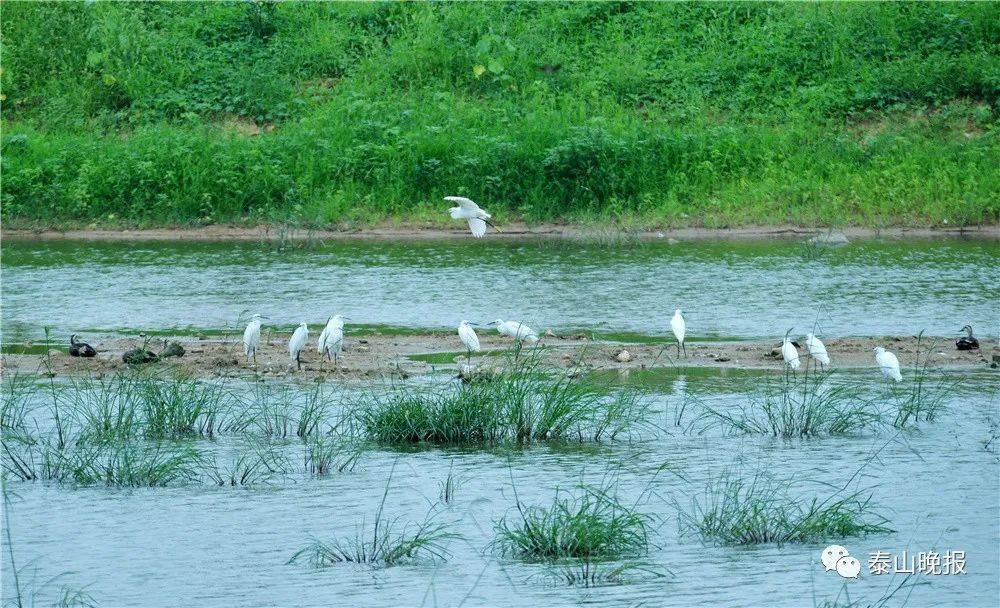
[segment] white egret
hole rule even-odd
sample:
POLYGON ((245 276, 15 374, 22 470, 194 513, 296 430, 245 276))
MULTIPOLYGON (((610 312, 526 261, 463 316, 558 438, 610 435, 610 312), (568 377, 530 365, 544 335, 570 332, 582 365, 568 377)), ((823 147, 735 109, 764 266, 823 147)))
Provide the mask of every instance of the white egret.
POLYGON ((538 341, 538 334, 531 328, 518 321, 504 321, 498 318, 495 323, 497 329, 500 334, 514 338, 516 342, 520 343, 524 341, 528 341, 533 343, 538 341))
POLYGON ((343 329, 344 325, 344 319, 342 315, 334 315, 329 319, 327 324, 321 333, 317 345, 317 351, 321 356, 321 368, 323 363, 323 357, 334 360, 335 367, 339 361, 339 353, 342 348, 344 333, 343 329))
POLYGON ((297 369, 301 369, 301 364, 300 355, 306 344, 308 339, 308 331, 307 324, 303 321, 294 332, 289 342, 289 352, 291 360, 297 364, 297 369))
POLYGON ((458 203, 458 206, 449 209, 452 219, 464 219, 468 220, 469 229, 474 237, 479 238, 485 236, 487 224, 491 226, 499 232, 501 231, 494 225, 490 222, 491 216, 470 199, 464 197, 452 196, 448 196, 443 198, 445 200, 458 203))
POLYGON ((821 340, 815 337, 812 333, 808 333, 805 341, 808 352, 811 358, 819 362, 822 366, 830 365, 830 360, 825 346, 821 340))
POLYGON ((671 328, 677 341, 677 347, 678 357, 680 356, 682 348, 684 349, 684 354, 686 357, 686 348, 684 344, 686 329, 686 324, 680 309, 676 309, 675 313, 670 322, 671 328))
POLYGON ((259 314, 254 314, 245 329, 243 337, 244 352, 249 362, 252 356, 255 367, 257 363, 256 358, 256 351, 258 347, 260 339, 261 327, 263 317, 259 314))
POLYGON ((461 341, 467 350, 467 361, 471 366, 471 356, 472 352, 479 352, 481 349, 478 337, 474 330, 467 320, 462 320, 458 327, 458 334, 461 341))
POLYGON ((788 368, 795 370, 800 367, 800 361, 797 349, 787 337, 785 337, 781 349, 781 353, 785 363, 788 368))
POLYGON ((882 347, 876 347, 874 350, 876 363, 885 378, 890 379, 896 382, 901 382, 902 378, 899 361, 895 355, 891 352, 886 350, 882 347))

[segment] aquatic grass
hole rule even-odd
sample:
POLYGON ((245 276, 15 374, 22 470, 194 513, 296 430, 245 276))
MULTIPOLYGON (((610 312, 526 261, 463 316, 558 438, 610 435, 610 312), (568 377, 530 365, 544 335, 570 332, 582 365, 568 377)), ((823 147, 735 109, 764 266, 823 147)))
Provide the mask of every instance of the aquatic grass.
POLYGON ((232 456, 232 460, 226 465, 220 466, 217 460, 210 466, 205 471, 210 480, 220 486, 248 486, 262 484, 270 481, 275 477, 283 474, 289 469, 287 459, 278 446, 262 441, 252 441, 249 445, 242 447, 232 456))
POLYGON ((69 383, 58 390, 58 399, 66 403, 73 415, 73 421, 80 426, 86 439, 97 442, 145 437, 152 439, 177 438, 198 436, 211 437, 217 432, 229 407, 230 396, 222 387, 183 377, 167 377, 142 371, 121 371, 106 377, 83 376, 70 378, 69 383))
POLYGON ((570 586, 589 588, 627 584, 637 577, 659 578, 664 576, 663 572, 654 568, 642 561, 631 561, 604 563, 587 560, 580 560, 574 564, 562 565, 556 569, 558 579, 570 586))
POLYGON ((856 433, 881 423, 884 417, 872 399, 865 397, 864 388, 854 383, 835 381, 831 372, 805 373, 799 374, 786 374, 780 378, 766 377, 750 392, 742 396, 740 403, 735 405, 717 405, 708 400, 690 397, 701 410, 690 425, 704 430, 718 425, 732 433, 770 435, 785 438, 856 433))
POLYGON ((834 493, 826 497, 801 498, 791 496, 791 481, 779 481, 760 471, 745 479, 728 471, 708 483, 703 495, 692 497, 689 509, 678 504, 680 528, 684 531, 694 531, 704 538, 725 545, 749 545, 767 543, 797 543, 824 542, 832 539, 894 532, 886 525, 889 521, 874 511, 870 494, 860 491, 843 494, 834 493))
POLYGON ((288 385, 271 385, 263 383, 253 383, 249 393, 237 399, 239 412, 226 430, 241 433, 255 433, 261 436, 271 438, 286 438, 292 436, 303 438, 319 435, 322 424, 327 421, 330 410, 329 397, 318 384, 312 391, 304 391, 288 385))
POLYGON ((901 429, 914 426, 920 422, 932 422, 941 411, 945 409, 949 397, 957 388, 959 381, 934 368, 932 358, 936 345, 932 343, 922 350, 923 332, 917 335, 917 341, 912 372, 900 383, 886 383, 882 398, 896 411, 892 422, 893 426, 901 429))
POLYGON ((518 499, 515 506, 517 513, 516 517, 504 517, 494 523, 496 537, 494 542, 502 554, 534 561, 548 561, 572 558, 587 561, 639 557, 647 553, 650 545, 649 537, 653 521, 651 517, 620 501, 611 483, 599 485, 580 484, 576 494, 566 497, 558 492, 549 506, 524 507, 518 499))
POLYGON ((80 485, 91 485, 102 484, 121 487, 155 487, 168 485, 177 482, 189 482, 198 480, 202 456, 191 443, 155 442, 117 439, 99 442, 83 440, 61 449, 48 444, 44 452, 44 468, 46 477, 62 483, 68 482, 80 485))
POLYGON ((0 387, 0 433, 5 438, 13 434, 20 434, 26 431, 28 427, 26 419, 30 409, 31 398, 35 390, 35 385, 32 379, 26 375, 15 372, 3 374, 2 387, 0 387))
POLYGON ((312 475, 323 476, 335 472, 341 473, 353 470, 366 449, 363 444, 359 442, 327 435, 309 439, 304 445, 304 467, 312 475))
POLYGON ((609 396, 598 384, 582 379, 571 378, 561 372, 549 373, 542 368, 537 353, 519 359, 509 360, 505 367, 486 381, 448 385, 442 388, 415 391, 408 387, 395 387, 386 392, 371 392, 365 400, 353 407, 352 412, 362 431, 368 438, 383 444, 433 443, 438 444, 497 444, 505 442, 527 443, 541 441, 576 442, 599 442, 614 439, 646 424, 650 415, 648 402, 634 389, 622 389, 609 396))
POLYGON ((354 537, 341 540, 326 541, 315 539, 307 546, 295 553, 289 560, 289 564, 306 561, 315 567, 324 567, 344 563, 364 564, 381 567, 388 567, 418 559, 444 560, 448 554, 444 543, 459 536, 449 531, 448 525, 436 521, 437 513, 433 505, 421 522, 401 524, 399 519, 385 517, 383 513, 395 468, 395 463, 391 470, 379 505, 374 515, 370 531, 364 520, 359 526, 354 537))
POLYGON ((160 380, 153 378, 143 378, 137 383, 138 398, 143 410, 144 434, 150 439, 177 438, 195 436, 214 436, 220 416, 227 408, 226 394, 220 387, 187 379, 160 380))

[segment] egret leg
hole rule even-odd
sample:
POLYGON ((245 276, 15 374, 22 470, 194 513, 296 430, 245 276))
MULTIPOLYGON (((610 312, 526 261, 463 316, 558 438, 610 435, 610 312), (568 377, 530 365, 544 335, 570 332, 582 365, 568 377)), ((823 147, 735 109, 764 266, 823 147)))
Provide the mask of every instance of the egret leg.
POLYGON ((335 367, 339 369, 339 352, 334 354, 334 363, 335 367))
POLYGON ((301 366, 300 353, 297 353, 296 357, 297 369, 300 370, 301 370, 301 366))
POLYGON ((320 363, 320 372, 322 373, 324 368, 325 356, 321 356, 320 363))
POLYGON ((681 348, 683 349, 683 353, 685 358, 687 357, 686 352, 686 344, 683 340, 681 343, 681 348))

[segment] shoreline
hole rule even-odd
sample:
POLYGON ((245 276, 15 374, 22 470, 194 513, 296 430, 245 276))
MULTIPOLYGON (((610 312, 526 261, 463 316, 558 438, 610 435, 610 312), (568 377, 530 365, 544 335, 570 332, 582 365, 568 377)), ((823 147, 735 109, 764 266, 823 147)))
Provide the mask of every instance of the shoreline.
MULTIPOLYGON (((241 337, 236 335, 220 339, 160 336, 148 342, 151 351, 163 351, 168 341, 176 341, 185 349, 185 355, 141 366, 150 371, 171 371, 198 378, 279 378, 313 380, 326 377, 348 379, 408 378, 443 371, 456 374, 466 362, 466 355, 456 335, 429 333, 406 335, 387 335, 376 333, 347 337, 338 364, 322 363, 311 343, 302 355, 302 370, 293 370, 286 347, 290 332, 268 330, 262 335, 256 368, 243 355, 241 337)), ((776 341, 689 342, 686 357, 676 358, 673 343, 656 344, 613 340, 590 340, 575 334, 545 334, 539 342, 541 360, 549 369, 572 373, 642 370, 672 367, 680 369, 752 370, 780 373, 784 366, 776 341)), ((833 362, 832 369, 875 371, 871 347, 880 343, 898 355, 905 374, 911 374, 915 362, 929 356, 933 368, 955 372, 989 370, 995 349, 987 345, 982 351, 957 351, 951 339, 904 336, 886 336, 875 338, 829 338, 825 343, 833 362)), ((66 377, 95 374, 100 376, 130 367, 122 362, 122 353, 146 343, 140 337, 118 337, 91 341, 99 354, 93 359, 72 358, 63 350, 52 349, 48 354, 4 354, 2 358, 4 372, 48 373, 66 377)), ((512 342, 492 332, 481 332, 480 339, 484 351, 472 355, 471 362, 477 369, 494 370, 511 352, 512 342)), ((804 366, 808 358, 804 348, 798 349, 804 366)))
MULTIPOLYGON (((900 227, 881 229, 858 227, 830 228, 809 228, 789 225, 753 226, 734 228, 700 228, 694 227, 657 230, 632 230, 612 226, 593 226, 566 224, 550 224, 530 225, 520 222, 502 225, 500 233, 491 232, 484 238, 505 240, 543 238, 592 239, 623 237, 644 241, 670 239, 691 241, 716 240, 794 239, 827 234, 842 235, 850 239, 888 238, 893 239, 965 238, 984 240, 1000 240, 1000 226, 992 225, 952 228, 900 227)), ((384 224, 368 228, 343 230, 294 228, 288 229, 266 225, 244 226, 218 224, 199 227, 136 229, 111 229, 91 228, 62 230, 17 228, 0 230, 0 240, 7 239, 19 241, 43 240, 142 241, 312 241, 370 239, 445 240, 471 238, 467 230, 457 224, 454 228, 415 225, 396 227, 384 224)))

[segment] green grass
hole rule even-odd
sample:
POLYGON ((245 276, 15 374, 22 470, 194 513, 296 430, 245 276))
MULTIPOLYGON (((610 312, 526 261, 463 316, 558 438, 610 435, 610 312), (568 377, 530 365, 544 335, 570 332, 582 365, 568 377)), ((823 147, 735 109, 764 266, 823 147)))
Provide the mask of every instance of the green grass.
MULTIPOLYGON (((462 193, 482 202, 500 222, 558 220, 643 226, 770 224, 959 225, 998 221, 997 121, 1000 61, 997 50, 1000 9, 995 3, 243 3, 9 3, 5 4, 2 31, 3 220, 6 226, 183 225, 225 222, 352 226, 387 219, 444 225, 442 195, 462 193)), ((597 233, 596 242, 622 240, 597 233)))
POLYGON ((307 546, 297 552, 289 559, 288 563, 306 561, 317 568, 343 563, 365 564, 378 567, 388 567, 420 559, 443 560, 448 554, 444 543, 458 536, 448 530, 447 524, 437 522, 435 508, 431 508, 422 522, 400 524, 399 520, 384 516, 384 509, 395 467, 395 463, 389 474, 383 494, 370 526, 363 522, 358 528, 354 537, 340 540, 326 541, 315 539, 307 546))
POLYGON ((495 377, 467 384, 452 383, 442 388, 415 391, 410 387, 395 387, 386 392, 372 392, 366 401, 353 407, 354 417, 366 438, 382 444, 413 444, 417 443, 494 445, 502 443, 560 442, 575 441, 597 442, 614 439, 646 424, 650 418, 649 405, 635 390, 622 389, 607 396, 596 383, 568 378, 565 374, 549 373, 541 367, 539 354, 531 353, 509 362, 495 377))
MULTIPOLYGON (((516 516, 504 517, 495 523, 496 545, 503 554, 534 561, 550 561, 568 559, 578 559, 588 564, 594 561, 641 557, 648 552, 653 519, 619 500, 612 485, 606 484, 600 486, 582 485, 576 495, 567 497, 557 494, 549 506, 523 507, 518 500, 516 516)), ((582 577, 582 583, 597 574, 586 569, 572 572, 582 577)))
POLYGON ((790 495, 791 483, 776 480, 766 474, 758 473, 748 478, 739 477, 726 472, 708 484, 704 493, 693 498, 688 509, 678 503, 679 517, 682 529, 698 533, 706 539, 726 545, 750 545, 766 543, 800 543, 823 542, 841 538, 893 532, 886 519, 874 511, 870 496, 861 491, 847 494, 835 493, 825 497, 804 498, 790 495))
POLYGON ((830 372, 787 374, 781 378, 765 377, 736 405, 715 405, 707 400, 697 400, 701 410, 692 425, 703 428, 719 426, 730 432, 748 434, 760 434, 786 438, 857 433, 883 422, 883 416, 871 398, 865 398, 863 388, 855 383, 832 380, 830 372))

